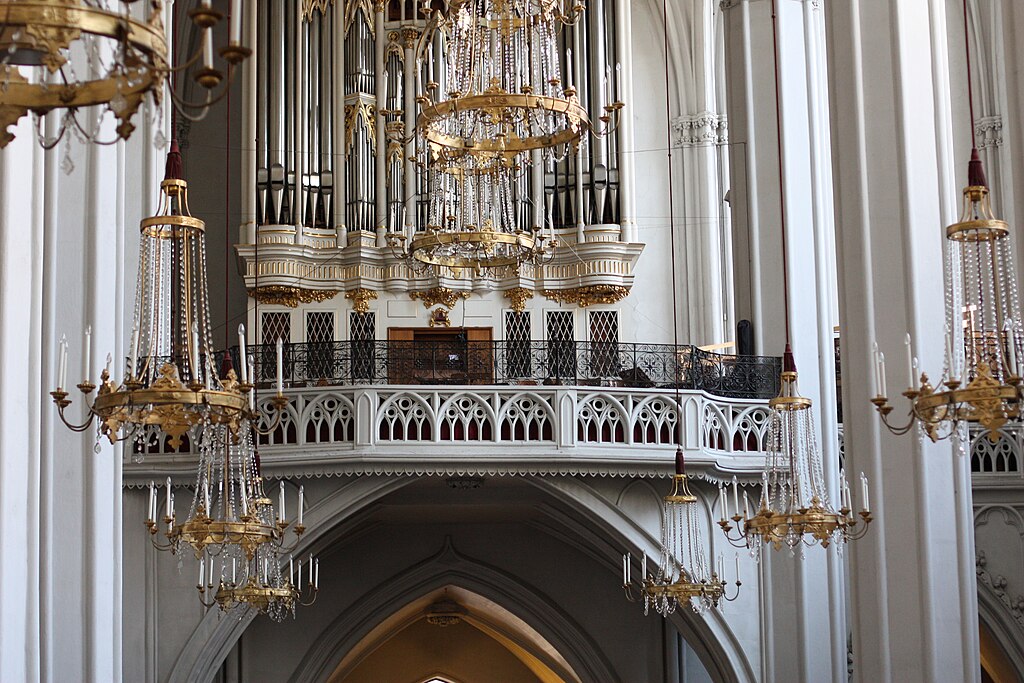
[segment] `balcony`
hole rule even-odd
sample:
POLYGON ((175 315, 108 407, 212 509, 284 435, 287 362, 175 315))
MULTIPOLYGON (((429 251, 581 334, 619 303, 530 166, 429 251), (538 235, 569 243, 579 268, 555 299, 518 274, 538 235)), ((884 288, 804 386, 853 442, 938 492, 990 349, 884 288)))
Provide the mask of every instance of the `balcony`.
MULTIPOLYGON (((377 341, 370 340, 286 344, 284 351, 284 381, 286 386, 425 385, 600 386, 647 389, 656 388, 698 391, 721 397, 764 400, 777 396, 781 360, 777 357, 728 355, 709 352, 692 346, 611 342, 539 341, 377 341)), ((255 362, 255 382, 269 386, 276 378, 276 351, 273 345, 251 346, 249 352, 255 362)))
MULTIPOLYGON (((264 389, 257 400, 265 416, 258 427, 269 434, 259 437, 260 460, 267 476, 373 474, 445 475, 560 474, 659 476, 669 472, 678 445, 694 470, 755 475, 763 464, 769 413, 766 398, 774 395, 780 359, 718 355, 687 346, 569 343, 555 350, 547 343, 478 342, 461 347, 373 341, 288 345, 285 354, 288 405, 279 425, 270 423, 270 392, 264 389)), ((125 464, 125 480, 139 485, 155 476, 188 476, 192 439, 186 439, 179 451, 171 451, 161 433, 154 431, 135 445, 135 462, 125 464)), ((253 347, 258 382, 268 382, 275 376, 276 354, 272 347, 253 347)))

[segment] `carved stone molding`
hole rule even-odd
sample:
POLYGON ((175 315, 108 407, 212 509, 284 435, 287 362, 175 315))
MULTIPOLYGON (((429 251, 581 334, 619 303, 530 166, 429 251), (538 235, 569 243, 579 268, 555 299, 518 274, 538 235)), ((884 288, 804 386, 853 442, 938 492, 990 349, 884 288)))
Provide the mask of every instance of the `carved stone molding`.
POLYGON ((444 287, 434 287, 425 291, 414 291, 409 293, 410 299, 422 301, 425 308, 430 308, 436 305, 440 304, 448 308, 453 308, 460 299, 469 299, 470 292, 452 290, 444 287))
POLYGON ((294 308, 301 303, 310 303, 321 302, 333 298, 339 292, 335 290, 313 290, 294 287, 272 285, 247 290, 249 296, 263 304, 276 305, 282 305, 294 308))
POLYGON ((369 311, 369 302, 378 298, 378 292, 363 288, 358 288, 345 292, 345 298, 353 302, 353 310, 360 313, 365 313, 369 311))
POLYGON ((689 146, 719 144, 728 143, 728 129, 726 116, 708 112, 702 112, 697 114, 676 117, 672 122, 673 144, 681 146, 689 146))
POLYGON ((982 149, 990 147, 999 147, 1003 145, 1002 132, 1003 125, 1001 116, 997 115, 992 115, 979 118, 975 125, 975 132, 979 142, 978 147, 982 149))
POLYGON ((581 307, 598 304, 614 304, 626 297, 631 289, 625 286, 609 285, 596 285, 563 290, 545 290, 541 293, 548 299, 557 302, 575 304, 581 307))
POLYGON ((978 582, 989 587, 997 598, 1002 602, 1009 611, 1015 621, 1024 629, 1024 595, 1019 594, 1015 597, 1011 597, 1008 587, 1008 581, 1006 577, 1000 574, 992 576, 986 569, 987 560, 984 551, 978 551, 976 557, 976 570, 978 582))
POLYGON ((520 313, 525 310, 526 302, 533 298, 533 292, 524 288, 516 288, 504 291, 504 297, 509 299, 511 308, 515 311, 520 313))

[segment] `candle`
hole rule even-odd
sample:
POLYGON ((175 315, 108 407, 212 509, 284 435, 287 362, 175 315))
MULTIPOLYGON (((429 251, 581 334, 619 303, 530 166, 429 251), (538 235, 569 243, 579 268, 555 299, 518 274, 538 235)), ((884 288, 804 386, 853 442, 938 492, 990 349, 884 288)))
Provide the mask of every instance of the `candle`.
POLYGON ((281 481, 279 489, 279 519, 282 523, 286 518, 285 509, 285 493, 283 481, 281 481))
POLYGON ((309 562, 308 569, 309 573, 308 582, 311 588, 315 587, 314 586, 314 578, 313 571, 314 573, 313 558, 311 553, 309 556, 309 562))
POLYGON ((294 584, 294 572, 293 559, 291 555, 289 557, 289 580, 294 584))
POLYGON ((140 337, 140 332, 138 326, 133 326, 132 341, 129 356, 129 365, 128 372, 130 377, 137 377, 137 368, 136 366, 138 357, 140 337))
POLYGON ((112 364, 112 356, 109 352, 106 356, 106 360, 105 371, 109 377, 111 362, 112 364))
POLYGON ((241 38, 242 15, 241 0, 232 0, 231 4, 230 13, 231 17, 230 22, 230 34, 229 36, 230 44, 235 45, 240 44, 241 38))
POLYGON ((193 378, 193 381, 197 381, 199 378, 200 358, 199 353, 199 338, 198 331, 194 330, 192 331, 191 348, 191 370, 193 378))
POLYGON ((1017 367, 1017 360, 1015 344, 1015 335, 1011 324, 1008 324, 1006 332, 1008 372, 1010 376, 1018 376, 1017 367))
POLYGON ((303 520, 304 491, 304 487, 300 485, 299 491, 298 504, 298 524, 302 526, 303 520))
POLYGON ((622 559, 622 569, 623 583, 624 585, 628 584, 628 556, 623 554, 622 559))
POLYGON ((206 28, 204 32, 203 66, 206 68, 213 68, 213 41, 212 28, 206 28))
POLYGON ((204 583, 204 576, 205 562, 201 560, 199 563, 198 572, 198 584, 201 588, 204 583))
POLYGON ((166 516, 169 517, 171 516, 171 505, 172 507, 171 499, 172 495, 171 486, 171 478, 167 476, 166 483, 167 488, 166 495, 166 516))
POLYGON ((243 516, 247 516, 248 512, 247 495, 244 479, 240 480, 240 488, 239 486, 242 508, 243 516))
POLYGON ((204 505, 208 515, 210 512, 210 494, 209 483, 208 481, 204 483, 204 505))
POLYGON ((621 63, 617 62, 616 65, 615 89, 616 95, 616 101, 621 101, 621 63))
POLYGON ((84 375, 84 381, 88 381, 91 376, 91 326, 87 326, 84 333, 85 339, 84 368, 85 368, 84 375))
POLYGON ((870 511, 869 498, 869 493, 868 488, 867 479, 863 472, 861 472, 862 493, 863 501, 863 507, 864 511, 870 511))
POLYGON ((885 396, 887 395, 886 377, 885 370, 885 358, 884 353, 879 353, 879 365, 880 387, 880 395, 885 396))
POLYGON ((251 384, 255 385, 256 379, 254 357, 250 356, 248 358, 248 377, 251 384))
POLYGON ((243 324, 240 324, 238 328, 239 354, 241 382, 246 384, 247 380, 247 370, 245 361, 247 357, 246 355, 245 336, 245 329, 243 324))
POLYGON ((915 356, 912 361, 912 381, 911 388, 916 391, 918 387, 918 381, 919 373, 918 374, 919 365, 918 360, 915 356))
POLYGON ((647 573, 647 557, 645 551, 642 558, 642 579, 646 581, 647 573))
POLYGON ((737 583, 739 582, 740 570, 740 563, 738 553, 735 553, 735 563, 736 577, 737 583))
POLYGON ((236 558, 232 558, 232 584, 236 584, 236 558))
POLYGON ((733 504, 734 512, 738 515, 740 510, 738 502, 738 485, 736 476, 734 476, 732 481, 733 495, 733 504))
POLYGON ((750 518, 749 511, 749 501, 748 496, 746 492, 744 492, 744 517, 748 519, 750 518))
POLYGON ((720 553, 718 557, 718 576, 721 580, 724 576, 724 556, 720 553))
POLYGON ((908 381, 907 386, 912 388, 914 385, 914 373, 911 334, 907 333, 905 337, 907 371, 908 381))
POLYGON ((572 52, 571 48, 567 48, 565 52, 566 56, 566 87, 570 87, 572 82, 572 52))
POLYGON ((724 520, 728 518, 727 503, 727 496, 725 493, 723 486, 720 483, 718 487, 719 495, 719 503, 721 515, 721 519, 724 520))
POLYGON ((314 587, 314 590, 318 590, 319 582, 319 560, 318 557, 315 561, 314 587))
POLYGON ((154 483, 152 480, 149 484, 149 498, 147 510, 147 519, 152 521, 153 517, 153 511, 155 503, 155 492, 154 483))
POLYGON ((58 345, 58 360, 57 383, 58 390, 63 390, 65 383, 64 379, 65 375, 67 351, 66 344, 66 338, 63 334, 58 345))
POLYGON ((280 397, 283 391, 283 340, 278 337, 276 344, 277 379, 277 393, 280 397))
POLYGON ((873 381, 873 390, 876 396, 881 396, 881 388, 880 371, 878 363, 879 349, 877 342, 873 342, 872 349, 873 371, 872 375, 873 381))

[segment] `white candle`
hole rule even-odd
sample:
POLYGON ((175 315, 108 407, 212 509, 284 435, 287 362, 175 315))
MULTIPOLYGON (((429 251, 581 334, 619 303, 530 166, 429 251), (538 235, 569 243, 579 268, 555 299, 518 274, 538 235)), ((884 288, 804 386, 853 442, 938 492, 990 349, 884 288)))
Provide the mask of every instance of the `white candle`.
POLYGON ((877 342, 873 342, 872 349, 873 371, 872 375, 873 381, 873 391, 876 396, 881 396, 881 388, 880 371, 878 362, 879 352, 879 348, 877 342))
POLYGON ((248 515, 247 493, 245 483, 243 478, 240 483, 240 488, 239 486, 243 517, 248 515))
POLYGON ((199 379, 200 358, 199 351, 199 336, 198 331, 194 330, 192 331, 191 348, 191 370, 194 382, 199 379))
POLYGON ((276 344, 277 379, 277 393, 280 397, 283 391, 283 340, 278 337, 276 344))
POLYGON ((733 506, 735 514, 739 514, 738 493, 738 485, 736 476, 734 476, 732 482, 734 504, 733 506))
POLYGON ((631 556, 628 552, 626 555, 626 582, 627 584, 631 583, 631 556))
POLYGON ((627 571, 628 562, 627 555, 622 555, 622 567, 623 585, 628 584, 628 580, 627 571))
POLYGON ((109 352, 106 356, 106 361, 105 370, 108 375, 109 376, 111 364, 112 362, 112 356, 109 352))
POLYGON ((740 569, 740 563, 738 553, 735 553, 735 561, 736 579, 739 583, 740 569))
POLYGON ((166 483, 167 488, 166 495, 166 516, 169 517, 171 516, 171 505, 172 507, 171 499, 172 495, 171 486, 171 478, 167 476, 166 483))
POLYGON ((314 574, 313 576, 314 568, 313 557, 311 553, 309 556, 309 564, 308 569, 309 573, 308 582, 311 588, 315 587, 314 586, 314 574))
POLYGON ((724 578, 724 556, 720 553, 718 557, 718 575, 719 579, 724 578))
POLYGON ((314 587, 314 590, 318 589, 319 583, 319 560, 318 557, 315 561, 314 587))
POLYGON ((210 513, 210 494, 209 483, 208 481, 204 483, 204 505, 208 515, 210 513))
POLYGON ((728 518, 726 501, 727 497, 721 484, 720 483, 718 487, 719 495, 719 502, 721 517, 722 521, 728 518))
POLYGON ((289 580, 294 583, 294 569, 292 556, 290 554, 289 559, 289 580))
POLYGON ((1012 376, 1017 376, 1017 359, 1015 345, 1015 336, 1012 325, 1008 324, 1006 332, 1008 372, 1012 376))
POLYGON ((880 394, 885 397, 887 394, 887 387, 885 369, 885 358, 884 353, 880 353, 879 356, 880 394))
POLYGON ((203 64, 205 68, 213 68, 213 39, 212 28, 205 28, 204 34, 203 64))
POLYGON ((913 359, 911 335, 908 332, 905 337, 907 380, 908 378, 907 386, 912 388, 914 385, 914 374, 913 359))
POLYGON ((204 578, 205 562, 201 560, 199 563, 198 572, 198 583, 201 587, 204 583, 204 578))
POLYGON ((617 63, 616 66, 615 90, 616 94, 616 101, 621 101, 621 63, 617 63))
POLYGON ((139 350, 140 336, 140 332, 138 326, 133 326, 132 340, 129 357, 129 366, 128 371, 130 377, 137 377, 138 375, 137 363, 139 350))
POLYGON ((63 334, 58 345, 58 360, 57 383, 58 390, 63 390, 65 383, 65 376, 67 352, 66 338, 63 334))
POLYGON ((232 584, 236 584, 237 583, 236 578, 236 558, 232 558, 232 584))
POLYGON ((147 510, 147 518, 152 521, 153 518, 153 511, 155 503, 155 492, 154 483, 152 480, 149 485, 149 498, 147 510))
POLYGON ((241 37, 242 15, 241 0, 232 0, 230 11, 231 15, 230 24, 230 33, 229 37, 230 43, 235 45, 240 44, 241 37))
POLYGON ((566 87, 571 86, 572 82, 572 52, 571 48, 566 48, 566 87))
POLYGON ((86 326, 84 335, 85 337, 84 369, 84 381, 88 381, 91 376, 91 326, 86 326))
POLYGON ((239 354, 240 373, 242 384, 247 382, 246 354, 245 337, 245 330, 244 325, 240 324, 238 328, 239 354))
POLYGON ((744 518, 748 519, 750 518, 749 511, 749 501, 748 496, 746 492, 744 492, 744 518))
POLYGON ((281 481, 279 489, 279 520, 283 522, 286 518, 285 507, 285 493, 283 481, 281 481))
POLYGON ((911 373, 912 381, 911 387, 914 391, 918 389, 919 365, 918 360, 915 356, 912 361, 912 375, 911 373))
POLYGON ((866 512, 870 510, 869 497, 869 493, 868 488, 867 479, 863 472, 861 472, 862 493, 863 501, 863 508, 866 512))
POLYGON ((299 492, 298 501, 298 524, 302 526, 303 520, 304 493, 304 488, 300 484, 299 492))
POLYGON ((647 574, 647 557, 645 551, 642 558, 642 579, 646 580, 647 574))

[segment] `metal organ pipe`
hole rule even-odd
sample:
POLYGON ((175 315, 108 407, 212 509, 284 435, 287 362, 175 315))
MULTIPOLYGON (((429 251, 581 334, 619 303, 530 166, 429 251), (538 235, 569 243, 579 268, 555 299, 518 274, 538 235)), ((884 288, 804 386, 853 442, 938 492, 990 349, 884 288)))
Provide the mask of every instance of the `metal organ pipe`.
MULTIPOLYGON (((376 78, 375 88, 376 96, 376 112, 375 117, 378 124, 376 128, 376 153, 375 157, 376 165, 373 184, 378 188, 384 189, 386 181, 386 142, 385 119, 380 112, 386 108, 383 78, 376 78)), ((382 74, 385 69, 385 59, 384 54, 386 37, 384 29, 384 7, 378 7, 374 13, 375 31, 375 74, 382 74)), ((385 247, 386 198, 383 192, 378 192, 375 203, 376 247, 385 247)))

